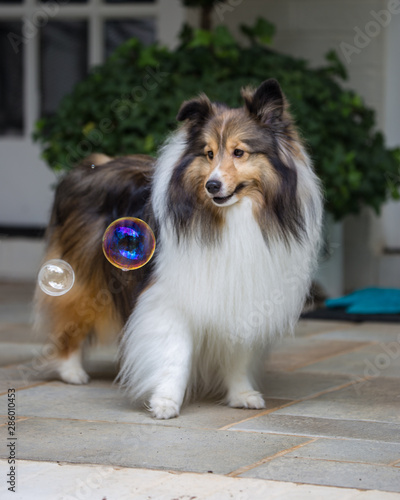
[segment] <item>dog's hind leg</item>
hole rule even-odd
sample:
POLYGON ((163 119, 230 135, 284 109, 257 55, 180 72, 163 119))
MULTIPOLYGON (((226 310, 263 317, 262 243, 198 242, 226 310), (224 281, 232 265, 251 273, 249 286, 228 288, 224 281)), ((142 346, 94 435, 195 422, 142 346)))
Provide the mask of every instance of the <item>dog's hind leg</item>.
POLYGON ((82 363, 82 345, 92 329, 92 325, 70 322, 62 330, 60 335, 55 336, 53 341, 58 351, 58 356, 55 360, 54 364, 54 368, 64 382, 72 384, 86 384, 89 380, 89 376, 84 369, 82 363))
POLYGON ((69 354, 66 358, 59 358, 58 365, 56 368, 57 371, 63 381, 70 384, 86 384, 89 380, 89 376, 84 369, 82 365, 82 357, 81 348, 69 354))
POLYGON ((53 327, 50 342, 54 345, 56 352, 55 358, 51 364, 53 368, 64 382, 72 384, 85 384, 90 380, 82 365, 82 348, 85 341, 88 336, 93 330, 93 321, 90 321, 91 318, 82 318, 67 309, 62 314, 58 314, 56 318, 53 318, 53 327))
POLYGON ((64 295, 55 297, 46 295, 38 287, 35 296, 35 329, 48 335, 48 345, 46 350, 49 354, 42 356, 42 365, 44 371, 56 372, 64 382, 74 384, 81 384, 89 382, 89 377, 82 366, 82 346, 85 340, 93 330, 96 318, 96 312, 88 306, 87 290, 75 285, 71 291, 64 295))
POLYGON ((78 311, 63 311, 63 315, 67 315, 69 319, 68 321, 60 315, 56 320, 57 324, 54 331, 59 332, 52 336, 52 342, 56 348, 58 353, 54 368, 64 382, 74 384, 83 384, 89 382, 89 377, 82 365, 82 348, 89 335, 93 335, 102 341, 107 341, 113 339, 120 330, 121 326, 120 322, 115 319, 113 308, 106 305, 94 306, 94 302, 92 299, 91 304, 95 309, 84 308, 82 313, 78 308, 78 311))

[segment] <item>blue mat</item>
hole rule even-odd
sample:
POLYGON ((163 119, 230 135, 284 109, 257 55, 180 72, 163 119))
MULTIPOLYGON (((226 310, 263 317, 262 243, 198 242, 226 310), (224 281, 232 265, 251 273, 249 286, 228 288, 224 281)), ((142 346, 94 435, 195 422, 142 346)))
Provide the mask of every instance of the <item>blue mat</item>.
POLYGON ((367 288, 365 289, 359 290, 340 298, 326 300, 325 304, 327 308, 345 308, 346 313, 355 314, 400 314, 400 289, 367 288))

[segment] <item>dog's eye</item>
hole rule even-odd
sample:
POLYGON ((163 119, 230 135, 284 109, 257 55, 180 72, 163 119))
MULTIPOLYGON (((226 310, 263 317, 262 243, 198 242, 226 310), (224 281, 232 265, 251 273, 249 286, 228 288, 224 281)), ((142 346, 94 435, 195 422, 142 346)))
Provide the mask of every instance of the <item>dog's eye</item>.
POLYGON ((209 151, 208 150, 207 155, 209 159, 213 159, 214 157, 213 151, 209 151))
POLYGON ((235 149, 233 154, 234 154, 235 157, 239 158, 243 156, 244 155, 244 151, 240 149, 235 149))

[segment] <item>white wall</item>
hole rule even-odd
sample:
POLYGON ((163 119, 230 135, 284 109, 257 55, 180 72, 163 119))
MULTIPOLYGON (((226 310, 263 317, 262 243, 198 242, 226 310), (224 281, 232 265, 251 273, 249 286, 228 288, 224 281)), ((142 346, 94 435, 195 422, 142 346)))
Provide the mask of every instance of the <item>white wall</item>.
MULTIPOLYGON (((55 176, 39 158, 39 148, 28 144, 24 141, 10 141, 0 143, 0 225, 33 226, 31 225, 44 226, 48 223, 53 195, 52 185, 55 181, 55 176)), ((44 250, 44 243, 42 239, 20 238, 13 238, 0 236, 0 280, 32 280, 36 278, 44 250)))
POLYGON ((48 221, 53 194, 51 187, 56 180, 55 176, 40 158, 40 152, 38 147, 24 140, 14 139, 0 141, 0 224, 9 225, 30 226, 34 225, 45 226, 48 221))
MULTIPOLYGON (((383 54, 385 43, 382 33, 376 37, 358 54, 354 54, 349 63, 344 59, 340 45, 343 41, 352 45, 355 34, 354 28, 358 26, 362 30, 367 23, 373 19, 370 13, 372 9, 379 11, 385 2, 377 0, 228 0, 228 4, 237 5, 222 13, 218 11, 214 12, 213 19, 216 24, 224 23, 240 37, 239 24, 253 24, 258 16, 262 16, 274 23, 277 27, 273 45, 275 49, 288 54, 306 59, 315 67, 324 63, 324 55, 332 48, 336 49, 341 57, 349 73, 349 80, 345 85, 355 89, 363 96, 367 104, 377 110, 379 127, 383 127, 383 71, 384 65, 383 54)), ((195 9, 188 9, 188 21, 193 25, 197 25, 198 15, 195 9)))

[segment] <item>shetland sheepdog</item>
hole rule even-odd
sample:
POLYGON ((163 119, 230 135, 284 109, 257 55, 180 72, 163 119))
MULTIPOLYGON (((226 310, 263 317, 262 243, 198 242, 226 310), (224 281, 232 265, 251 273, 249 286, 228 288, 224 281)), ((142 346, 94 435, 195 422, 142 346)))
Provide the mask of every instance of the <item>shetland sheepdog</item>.
POLYGON ((81 347, 87 336, 93 332, 101 337, 122 330, 120 381, 134 401, 144 401, 155 418, 166 419, 178 416, 184 399, 194 394, 211 393, 221 398, 231 407, 264 408, 264 400, 256 386, 256 372, 271 339, 293 330, 306 298, 319 247, 322 212, 320 184, 290 115, 287 102, 276 80, 269 79, 255 89, 242 89, 243 107, 235 109, 211 101, 204 95, 183 103, 177 116, 180 125, 163 146, 157 160, 141 155, 112 159, 103 155, 93 155, 81 163, 59 183, 47 235, 47 249, 44 261, 54 258, 66 260, 75 271, 76 281, 71 291, 60 297, 47 296, 38 288, 36 292, 37 326, 46 329, 57 352, 55 365, 59 375, 65 382, 78 384, 88 382, 88 377, 81 364, 81 347), (157 244, 153 259, 140 270, 125 272, 112 266, 102 254, 102 236, 108 224, 125 215, 146 220, 155 233, 157 244))

